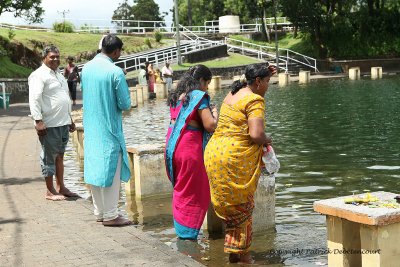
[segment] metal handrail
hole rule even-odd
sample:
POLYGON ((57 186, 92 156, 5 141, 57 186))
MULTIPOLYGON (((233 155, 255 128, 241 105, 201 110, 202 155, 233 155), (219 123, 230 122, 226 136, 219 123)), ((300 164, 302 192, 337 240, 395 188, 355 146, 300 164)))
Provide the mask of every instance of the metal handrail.
MULTIPOLYGON (((229 51, 234 51, 235 49, 239 51, 243 54, 246 52, 248 53, 257 54, 258 59, 262 59, 266 57, 276 60, 276 49, 271 46, 264 46, 244 41, 226 37, 225 40, 225 44, 227 44, 229 51), (239 44, 239 47, 228 43, 232 42, 239 44), (254 49, 250 47, 256 48, 254 49)), ((285 70, 285 71, 289 71, 289 63, 292 61, 307 67, 314 69, 315 72, 318 72, 316 59, 302 54, 289 49, 278 48, 278 57, 279 67, 285 70)))

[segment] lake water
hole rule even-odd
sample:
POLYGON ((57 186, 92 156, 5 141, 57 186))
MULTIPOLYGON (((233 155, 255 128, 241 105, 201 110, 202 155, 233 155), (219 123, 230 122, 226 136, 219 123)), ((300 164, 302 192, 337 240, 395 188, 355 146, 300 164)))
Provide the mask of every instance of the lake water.
MULTIPOLYGON (((309 85, 292 84, 286 87, 271 85, 266 95, 266 105, 267 133, 272 135, 274 148, 281 163, 281 168, 276 177, 276 229, 255 233, 253 239, 252 252, 257 264, 271 266, 310 266, 327 265, 325 217, 314 212, 312 206, 316 200, 371 191, 387 191, 399 193, 400 183, 400 77, 394 76, 372 81, 366 78, 361 80, 336 79, 312 81, 309 85)), ((126 211, 129 217, 140 221, 140 228, 174 248, 209 266, 222 266, 228 263, 223 251, 223 236, 213 237, 200 236, 199 243, 179 241, 175 238, 172 222, 170 199, 153 199, 142 201, 132 200, 132 196, 124 196, 121 200, 121 209, 126 211)), ((168 108, 163 100, 155 100, 138 109, 133 109, 124 115, 124 127, 127 146, 148 143, 164 143, 165 135, 168 123, 168 108)), ((78 166, 74 158, 74 152, 70 145, 66 158, 66 176, 79 193, 86 197, 90 195, 82 181, 82 171, 78 166)), ((211 94, 212 102, 220 103, 229 90, 223 89, 211 94)))

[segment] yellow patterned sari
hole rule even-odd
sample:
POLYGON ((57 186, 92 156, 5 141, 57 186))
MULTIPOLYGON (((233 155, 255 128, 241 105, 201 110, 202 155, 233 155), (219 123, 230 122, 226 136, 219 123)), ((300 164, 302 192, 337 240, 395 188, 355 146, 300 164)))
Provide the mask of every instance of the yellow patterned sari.
POLYGON ((223 103, 220 112, 218 126, 212 137, 207 145, 204 156, 206 169, 210 184, 212 202, 217 215, 225 221, 226 225, 224 251, 228 253, 246 253, 251 244, 252 236, 252 213, 254 206, 254 197, 261 171, 262 146, 254 143, 251 139, 249 134, 248 119, 255 118, 260 118, 264 119, 265 109, 264 99, 260 96, 255 94, 250 94, 245 96, 234 104, 230 105, 223 103))

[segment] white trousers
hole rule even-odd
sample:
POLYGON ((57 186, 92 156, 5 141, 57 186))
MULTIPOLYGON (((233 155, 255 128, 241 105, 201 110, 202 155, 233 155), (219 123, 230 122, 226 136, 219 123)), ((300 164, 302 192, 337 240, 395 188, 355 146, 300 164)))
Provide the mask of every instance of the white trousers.
POLYGON ((94 208, 94 214, 98 220, 102 219, 104 221, 109 221, 118 218, 118 208, 120 185, 121 161, 121 153, 118 158, 117 168, 114 177, 113 182, 111 187, 105 187, 91 186, 92 197, 94 208))

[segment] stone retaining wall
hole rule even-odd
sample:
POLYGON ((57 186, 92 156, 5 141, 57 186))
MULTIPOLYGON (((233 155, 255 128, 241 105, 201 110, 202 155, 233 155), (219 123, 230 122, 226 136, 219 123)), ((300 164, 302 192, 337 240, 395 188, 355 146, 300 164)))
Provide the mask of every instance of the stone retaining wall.
POLYGON ((6 91, 7 93, 11 93, 10 98, 10 104, 17 103, 21 103, 28 102, 29 98, 28 84, 28 80, 26 79, 0 79, 0 83, 4 82, 6 87, 6 91))
POLYGON ((335 69, 341 70, 342 72, 347 73, 349 69, 355 67, 359 67, 362 73, 370 73, 372 67, 382 67, 384 72, 396 72, 400 71, 400 58, 389 58, 387 59, 374 59, 352 60, 318 60, 317 65, 320 72, 329 71, 335 71, 335 69))

